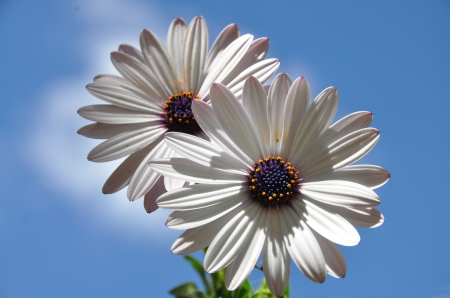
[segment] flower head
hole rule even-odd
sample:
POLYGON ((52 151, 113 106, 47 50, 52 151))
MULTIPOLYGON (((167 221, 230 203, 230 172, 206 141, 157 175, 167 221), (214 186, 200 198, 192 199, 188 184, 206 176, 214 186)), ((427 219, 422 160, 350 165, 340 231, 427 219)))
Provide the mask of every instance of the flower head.
POLYGON ((271 85, 267 95, 261 84, 252 76, 245 81, 241 102, 225 85, 213 84, 211 88, 211 106, 201 102, 193 102, 193 111, 199 125, 212 142, 190 135, 173 132, 166 134, 166 143, 183 158, 158 159, 149 164, 154 170, 168 177, 187 180, 199 183, 163 194, 156 201, 161 208, 176 210, 169 216, 166 225, 175 229, 187 229, 172 246, 172 251, 177 254, 191 253, 208 246, 204 262, 205 269, 211 273, 226 267, 226 283, 230 290, 236 289, 249 275, 261 252, 265 277, 271 291, 278 297, 284 292, 289 278, 291 258, 304 275, 316 282, 323 282, 328 274, 340 278, 346 274, 346 263, 336 244, 350 246, 358 244, 360 237, 354 226, 375 227, 384 223, 383 215, 374 208, 381 202, 373 189, 382 185, 389 179, 389 173, 381 167, 370 165, 351 165, 370 151, 379 139, 379 131, 369 127, 373 116, 370 112, 353 113, 332 124, 338 106, 338 91, 334 88, 327 88, 310 104, 310 88, 305 78, 299 78, 293 83, 287 74, 279 74, 271 85))
POLYGON ((88 155, 88 160, 96 162, 105 162, 128 156, 107 180, 103 188, 103 193, 114 193, 128 185, 127 196, 131 201, 145 195, 144 206, 149 213, 157 208, 155 202, 156 197, 167 189, 173 189, 183 185, 185 181, 163 178, 146 165, 149 161, 156 158, 170 157, 177 154, 162 142, 165 132, 181 132, 199 136, 204 136, 193 114, 191 108, 194 101, 208 102, 210 86, 214 82, 219 82, 229 87, 237 97, 241 94, 245 78, 252 74, 263 83, 274 74, 280 64, 277 59, 265 59, 270 41, 266 38, 254 40, 252 35, 248 34, 239 37, 237 25, 231 24, 222 31, 208 51, 208 31, 205 19, 196 16, 188 26, 179 18, 174 20, 169 28, 166 47, 151 31, 144 29, 140 36, 141 51, 129 45, 120 45, 118 51, 111 52, 111 61, 122 76, 108 75, 100 75, 94 78, 94 82, 87 86, 87 91, 110 104, 104 105, 92 105, 81 108, 78 112, 82 117, 97 122, 81 128, 78 132, 87 137, 107 140, 95 147, 88 155))

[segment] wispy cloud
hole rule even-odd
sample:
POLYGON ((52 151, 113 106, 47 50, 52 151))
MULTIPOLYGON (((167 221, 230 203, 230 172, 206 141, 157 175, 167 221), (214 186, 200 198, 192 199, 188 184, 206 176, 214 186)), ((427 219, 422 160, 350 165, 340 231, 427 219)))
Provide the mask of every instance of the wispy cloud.
POLYGON ((75 209, 79 211, 82 218, 107 232, 117 233, 124 237, 138 239, 141 233, 173 236, 163 225, 168 212, 160 210, 150 215, 145 212, 142 200, 130 203, 127 199, 124 191, 111 195, 102 195, 101 186, 121 161, 100 164, 96 164, 86 161, 87 153, 100 141, 85 138, 75 133, 79 128, 90 123, 77 115, 77 109, 86 105, 102 103, 87 92, 84 87, 87 83, 91 82, 94 75, 102 73, 117 73, 109 60, 109 52, 116 50, 120 43, 130 43, 137 46, 140 30, 147 27, 164 38, 172 16, 163 21, 158 18, 157 8, 145 6, 141 3, 132 1, 116 0, 112 1, 82 1, 77 6, 79 21, 85 23, 85 29, 72 44, 78 48, 79 58, 86 66, 83 71, 69 77, 62 77, 55 81, 49 83, 44 92, 38 96, 42 109, 34 112, 38 121, 29 128, 31 132, 27 138, 24 148, 33 148, 33 151, 27 150, 22 152, 39 173, 40 182, 75 209))

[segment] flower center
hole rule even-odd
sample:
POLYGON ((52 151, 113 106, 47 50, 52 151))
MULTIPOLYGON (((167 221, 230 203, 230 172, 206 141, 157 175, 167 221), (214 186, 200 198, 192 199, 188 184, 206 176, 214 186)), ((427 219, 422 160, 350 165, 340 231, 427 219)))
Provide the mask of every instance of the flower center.
POLYGON ((297 185, 299 184, 298 177, 298 171, 288 162, 286 162, 279 157, 268 157, 264 159, 260 159, 254 166, 254 170, 250 171, 249 180, 249 189, 255 199, 264 205, 274 205, 284 203, 290 200, 290 199, 297 190, 297 185))
MULTIPOLYGON (((194 135, 202 130, 197 123, 191 109, 192 102, 194 99, 192 92, 183 92, 183 93, 170 96, 166 102, 165 100, 164 111, 164 123, 169 131, 173 131, 186 133, 194 135)), ((199 98, 198 95, 194 97, 199 98)))

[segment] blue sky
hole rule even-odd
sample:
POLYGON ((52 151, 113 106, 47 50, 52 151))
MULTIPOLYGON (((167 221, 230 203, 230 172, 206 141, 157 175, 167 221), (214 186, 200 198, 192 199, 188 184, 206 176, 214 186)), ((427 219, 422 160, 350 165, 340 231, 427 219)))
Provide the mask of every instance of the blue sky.
MULTIPOLYGON (((124 192, 106 196, 101 193, 101 186, 118 163, 96 164, 86 161, 86 155, 97 142, 76 135, 77 129, 88 123, 75 113, 80 106, 101 103, 83 88, 99 73, 115 73, 108 55, 122 42, 138 46, 139 32, 146 27, 164 39, 171 20, 180 16, 188 22, 196 15, 204 16, 208 24, 211 42, 227 24, 238 23, 241 32, 271 39, 269 56, 281 59, 280 71, 288 72, 293 79, 302 75, 308 78, 314 96, 328 86, 336 86, 341 94, 337 118, 362 109, 375 114, 373 125, 381 131, 381 138, 375 149, 361 161, 382 166, 391 171, 392 179, 377 191, 383 201, 379 208, 385 216, 385 224, 375 229, 359 229, 362 241, 357 247, 342 248, 349 269, 346 278, 339 280, 330 277, 321 285, 310 282, 293 265, 291 271, 292 297, 450 297, 450 248, 449 149, 450 67, 450 1, 443 1, 280 1, 139 1, 135 0, 91 1, 47 1, 3 0, 0 4, 0 96, 2 104, 0 115, 0 185, 2 192, 0 203, 0 297, 169 297, 168 290, 179 283, 198 279, 182 258, 171 254, 169 248, 179 233, 164 227, 166 212, 160 210, 152 215, 145 214, 141 201, 129 203, 124 192)), ((263 274, 255 271, 249 278, 257 284, 263 274)))

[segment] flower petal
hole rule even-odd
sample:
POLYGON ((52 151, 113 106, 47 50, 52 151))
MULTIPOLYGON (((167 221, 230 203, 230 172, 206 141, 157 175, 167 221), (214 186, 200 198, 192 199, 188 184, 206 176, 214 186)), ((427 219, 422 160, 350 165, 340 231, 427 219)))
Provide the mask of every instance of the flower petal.
POLYGON ((355 226, 359 227, 368 228, 374 228, 379 226, 384 223, 384 217, 377 209, 369 207, 349 207, 349 208, 317 202, 316 204, 329 211, 338 214, 344 218, 350 223, 355 226))
POLYGON ((86 137, 96 139, 107 139, 115 136, 119 134, 124 132, 133 130, 138 129, 152 125, 150 122, 142 122, 144 123, 126 124, 115 124, 95 123, 87 125, 79 129, 77 133, 86 137))
POLYGON ((338 247, 332 242, 326 239, 319 234, 313 231, 314 236, 319 244, 325 259, 327 271, 330 275, 336 278, 344 278, 346 274, 346 270, 347 268, 345 259, 342 254, 338 247))
POLYGON ((245 110, 252 123, 255 130, 263 152, 263 157, 271 155, 270 140, 270 129, 268 120, 267 115, 267 96, 261 84, 257 79, 253 77, 249 77, 245 82, 243 90, 242 103, 245 110))
POLYGON ((342 168, 336 171, 330 172, 326 172, 322 174, 312 176, 307 179, 308 182, 314 182, 328 180, 341 180, 348 181, 360 184, 372 189, 380 187, 386 183, 390 179, 390 174, 388 171, 381 167, 373 165, 351 165, 342 168))
POLYGON ((292 84, 292 81, 289 76, 285 73, 281 73, 273 81, 269 90, 267 103, 268 107, 268 117, 270 128, 270 136, 271 152, 276 156, 280 156, 281 142, 283 133, 284 121, 284 111, 282 107, 284 107, 288 92, 292 84))
POLYGON ((229 184, 223 185, 209 184, 195 184, 171 191, 164 194, 158 198, 157 203, 162 209, 179 210, 189 210, 202 208, 217 204, 226 201, 240 193, 247 191, 248 187, 240 183, 238 184, 229 184))
POLYGON ((145 64, 147 63, 144 58, 141 51, 134 47, 130 45, 126 44, 121 44, 118 49, 118 51, 122 52, 131 56, 135 58, 142 63, 145 64))
POLYGON ((242 58, 238 63, 228 75, 221 83, 226 85, 236 78, 236 77, 246 69, 250 67, 254 64, 263 60, 268 52, 269 44, 269 39, 265 37, 254 40, 245 54, 242 58))
POLYGON ((289 151, 292 146, 292 143, 302 120, 304 117, 310 104, 311 96, 310 91, 310 87, 308 81, 304 77, 300 77, 294 81, 291 87, 287 96, 283 114, 284 114, 284 121, 283 136, 281 144, 282 148, 280 154, 284 157, 288 156, 289 151))
POLYGON ((259 141, 250 119, 240 103, 232 93, 224 86, 215 82, 211 87, 211 103, 216 117, 222 128, 227 134, 230 139, 236 144, 238 144, 242 151, 254 161, 258 160, 263 157, 263 153, 260 147, 259 141))
POLYGON ((211 222, 229 212, 237 207, 247 200, 248 196, 247 192, 240 192, 222 202, 202 208, 201 208, 200 212, 198 209, 183 211, 176 211, 172 212, 167 219, 166 224, 169 228, 180 230, 187 229, 195 228, 206 224, 211 222))
POLYGON ((328 204, 346 207, 372 207, 377 206, 380 202, 378 195, 373 191, 366 187, 356 183, 345 181, 327 180, 329 181, 309 182, 303 183, 301 187, 301 193, 315 200, 328 204))
POLYGON ((150 167, 160 174, 177 179, 181 179, 187 181, 191 181, 196 183, 215 184, 240 183, 246 181, 247 177, 245 176, 227 172, 204 166, 198 164, 183 158, 172 158, 168 159, 164 159, 154 160, 149 163, 150 167))
POLYGON ((309 107, 301 122, 292 142, 288 158, 294 165, 298 165, 305 150, 332 122, 336 113, 339 97, 337 89, 330 87, 320 93, 309 107))
POLYGON ((158 80, 148 67, 135 58, 131 56, 121 52, 111 52, 111 61, 115 67, 124 78, 136 86, 142 89, 147 95, 152 97, 155 100, 166 100, 171 94, 165 86, 161 86, 160 82, 158 80))
POLYGON ((248 205, 248 202, 240 205, 222 216, 207 224, 194 228, 188 230, 183 233, 174 243, 171 248, 172 253, 177 254, 189 254, 193 253, 210 245, 213 240, 222 228, 231 220, 242 210, 248 205))
POLYGON ((152 144, 151 144, 143 148, 132 154, 124 160, 110 176, 105 183, 102 190, 103 194, 111 194, 116 192, 122 189, 128 185, 130 181, 132 176, 135 172, 139 165, 145 157, 153 148, 152 144))
POLYGON ((205 69, 208 73, 212 63, 216 58, 220 56, 223 50, 230 44, 239 37, 239 30, 237 24, 230 24, 222 30, 214 42, 208 54, 206 61, 205 69))
POLYGON ((166 190, 164 184, 164 177, 160 176, 158 180, 156 182, 145 195, 144 198, 144 207, 147 212, 147 213, 151 213, 157 210, 158 209, 158 205, 156 203, 156 199, 161 195, 166 192, 166 190))
POLYGON ((109 83, 96 82, 87 85, 86 88, 90 93, 98 98, 123 108, 144 112, 161 113, 162 107, 162 101, 155 101, 149 96, 137 88, 136 88, 130 84, 123 84, 119 85, 115 83, 109 83))
POLYGON ((246 168, 238 161, 220 148, 209 142, 201 138, 183 133, 170 132, 165 134, 165 142, 176 152, 180 155, 202 165, 241 174, 248 174, 246 168))
POLYGON ((223 130, 218 121, 211 106, 201 101, 195 101, 192 105, 192 109, 197 121, 203 132, 207 134, 207 135, 213 143, 218 145, 231 155, 236 157, 242 164, 245 167, 251 168, 253 162, 228 136, 223 130))
POLYGON ((232 219, 224 227, 217 235, 212 242, 207 251, 204 260, 204 267, 208 273, 214 273, 224 268, 230 264, 244 248, 249 247, 252 237, 260 227, 258 225, 258 219, 263 208, 259 203, 254 202, 244 209, 232 219))
POLYGON ((204 77, 204 70, 206 58, 208 50, 208 30, 206 22, 201 16, 197 16, 192 20, 187 29, 184 47, 184 75, 187 89, 195 94, 198 94, 204 77))
POLYGON ((269 59, 263 60, 254 64, 243 71, 234 78, 231 82, 226 85, 235 96, 238 97, 241 95, 243 86, 246 79, 250 76, 254 77, 263 84, 278 70, 280 63, 279 59, 269 59))
POLYGON ((306 224, 318 233, 329 240, 341 245, 348 246, 353 246, 358 244, 360 240, 360 236, 354 227, 347 221, 339 215, 331 213, 326 210, 322 209, 308 200, 309 199, 301 196, 290 201, 291 203, 306 224))
POLYGON ((175 70, 178 79, 183 79, 184 76, 183 71, 183 51, 184 47, 185 35, 187 30, 187 26, 185 22, 182 18, 176 18, 170 25, 167 36, 167 48, 173 62, 173 66, 175 70))
POLYGON ((150 111, 146 112, 135 111, 123 108, 113 105, 91 105, 80 108, 77 112, 80 116, 86 119, 93 121, 109 124, 120 124, 137 123, 153 121, 160 121, 160 116, 155 113, 150 111))
POLYGON ((154 159, 161 158, 165 158, 169 156, 172 150, 162 141, 162 136, 154 141, 151 145, 153 147, 149 154, 143 159, 139 166, 136 170, 131 179, 130 184, 127 191, 127 196, 130 201, 133 201, 141 197, 147 193, 153 186, 156 182, 160 175, 160 174, 154 171, 148 166, 148 162, 154 159))
POLYGON ((313 157, 308 160, 302 160, 298 166, 298 170, 302 173, 303 177, 307 177, 340 169, 359 160, 373 148, 379 139, 379 131, 373 128, 366 128, 354 132, 343 137, 324 148, 318 148, 313 157))
POLYGON ((164 133, 165 129, 161 126, 154 125, 152 126, 146 127, 139 129, 122 133, 101 143, 91 150, 88 156, 88 160, 95 162, 105 162, 117 159, 133 153, 151 143, 164 133))
POLYGON ((202 98, 208 97, 211 85, 215 82, 222 82, 242 58, 247 51, 251 44, 253 39, 253 35, 247 34, 240 37, 235 40, 221 53, 220 57, 217 57, 211 65, 210 70, 204 80, 198 95, 202 98))
POLYGON ((177 78, 174 70, 172 64, 171 59, 163 43, 159 39, 159 38, 150 31, 146 29, 141 31, 140 40, 140 44, 142 51, 142 53, 149 67, 160 82, 160 86, 164 86, 168 93, 175 94, 180 92, 181 90, 179 87, 177 78))
POLYGON ((268 286, 270 290, 275 296, 280 297, 284 292, 289 281, 290 269, 290 256, 284 243, 279 213, 277 208, 270 208, 267 218, 266 228, 266 233, 267 235, 262 254, 263 259, 264 275, 268 286))
POLYGON ((314 282, 323 283, 326 278, 326 271, 325 260, 319 245, 313 234, 306 224, 302 222, 299 215, 294 210, 292 206, 283 205, 279 210, 280 214, 282 233, 284 236, 284 241, 290 255, 294 262, 304 275, 314 282))
POLYGON ((265 229, 267 210, 266 208, 262 208, 261 212, 257 218, 255 218, 251 230, 248 234, 248 246, 244 247, 232 262, 227 266, 226 273, 225 282, 228 290, 232 291, 239 287, 249 276, 257 261, 265 241, 265 229))

